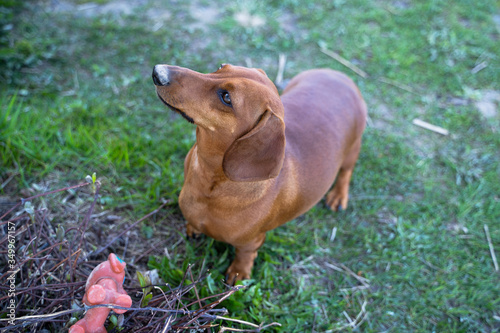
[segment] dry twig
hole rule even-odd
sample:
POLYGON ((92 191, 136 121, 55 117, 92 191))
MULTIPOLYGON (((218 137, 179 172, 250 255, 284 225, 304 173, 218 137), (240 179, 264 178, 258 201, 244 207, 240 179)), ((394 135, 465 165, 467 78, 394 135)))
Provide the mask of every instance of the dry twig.
POLYGON ((486 235, 489 248, 492 259, 494 264, 495 271, 499 272, 499 268, 496 256, 493 245, 491 239, 488 226, 485 223, 484 228, 484 230, 486 235))
POLYGON ((334 59, 346 67, 350 69, 363 78, 367 78, 368 74, 352 63, 338 54, 332 51, 325 48, 320 48, 320 51, 334 59))
POLYGON ((378 81, 391 85, 395 87, 411 93, 415 94, 415 92, 413 88, 407 85, 401 83, 394 80, 383 77, 379 77, 378 81))
POLYGON ((283 82, 283 76, 287 58, 285 54, 281 53, 279 55, 279 64, 277 76, 275 80, 275 84, 278 86, 281 86, 283 82))
POLYGON ((449 131, 441 127, 437 126, 431 124, 426 122, 419 119, 415 119, 411 122, 415 125, 426 129, 439 134, 446 136, 449 134, 449 131))

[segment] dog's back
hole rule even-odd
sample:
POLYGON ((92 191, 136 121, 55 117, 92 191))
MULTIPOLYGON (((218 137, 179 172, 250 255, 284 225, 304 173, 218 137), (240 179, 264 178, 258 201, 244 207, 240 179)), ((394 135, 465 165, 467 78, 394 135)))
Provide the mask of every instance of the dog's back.
POLYGON ((307 202, 297 214, 297 216, 308 210, 320 200, 332 185, 338 172, 351 149, 360 139, 365 126, 366 118, 366 106, 358 89, 352 81, 342 73, 327 69, 317 69, 304 72, 293 78, 283 93, 281 97, 285 110, 286 146, 287 159, 295 162, 294 168, 300 173, 299 182, 301 196, 307 202))

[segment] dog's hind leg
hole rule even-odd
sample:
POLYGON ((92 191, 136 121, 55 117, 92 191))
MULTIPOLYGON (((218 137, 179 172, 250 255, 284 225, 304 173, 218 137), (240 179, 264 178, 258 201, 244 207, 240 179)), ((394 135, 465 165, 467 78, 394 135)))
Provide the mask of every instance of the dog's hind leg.
POLYGON ((326 199, 326 203, 332 210, 336 211, 340 211, 347 208, 349 195, 349 186, 353 170, 359 155, 361 144, 361 139, 358 139, 353 145, 349 151, 341 167, 337 176, 335 184, 332 190, 327 194, 326 199))

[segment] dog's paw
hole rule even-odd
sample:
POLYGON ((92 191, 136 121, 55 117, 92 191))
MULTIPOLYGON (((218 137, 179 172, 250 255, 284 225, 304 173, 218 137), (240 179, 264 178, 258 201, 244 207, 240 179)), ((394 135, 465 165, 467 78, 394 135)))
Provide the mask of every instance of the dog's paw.
POLYGON ((186 226, 186 234, 188 238, 191 238, 195 239, 199 238, 200 234, 201 235, 203 234, 188 223, 186 226))
POLYGON ((248 279, 250 278, 251 268, 247 269, 240 267, 233 262, 227 270, 226 273, 225 277, 226 283, 230 285, 234 285, 237 281, 248 279))
POLYGON ((346 191, 339 190, 338 188, 334 188, 327 194, 326 199, 326 203, 332 210, 337 211, 341 211, 346 209, 348 204, 348 192, 346 191))

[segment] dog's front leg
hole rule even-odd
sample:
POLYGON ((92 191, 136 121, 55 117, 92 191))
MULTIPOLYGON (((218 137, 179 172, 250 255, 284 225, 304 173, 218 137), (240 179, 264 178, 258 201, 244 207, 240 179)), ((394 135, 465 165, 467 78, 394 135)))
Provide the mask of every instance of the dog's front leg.
POLYGON ((203 233, 197 229, 189 223, 187 223, 186 226, 186 234, 188 237, 189 238, 197 238, 203 233))
POLYGON ((239 280, 250 279, 251 271, 254 264, 254 261, 257 256, 257 252, 258 250, 264 242, 265 238, 265 233, 263 233, 248 243, 244 245, 235 245, 236 253, 235 258, 229 267, 226 272, 226 282, 232 285, 239 280))

